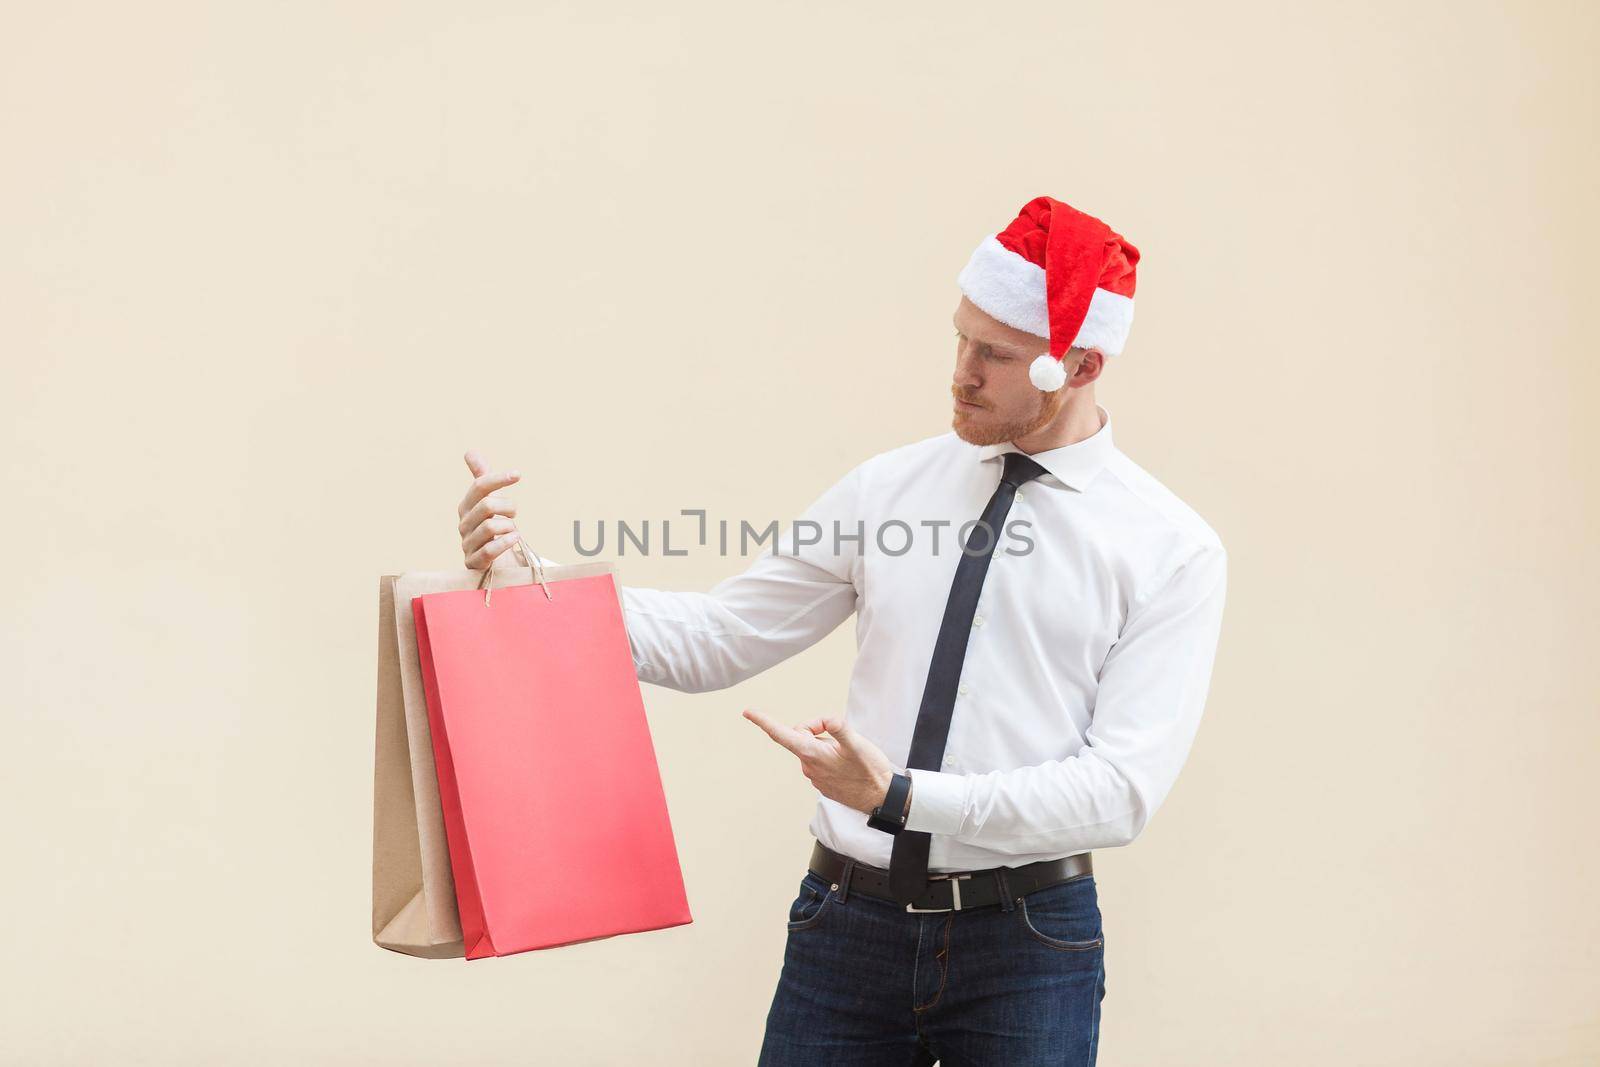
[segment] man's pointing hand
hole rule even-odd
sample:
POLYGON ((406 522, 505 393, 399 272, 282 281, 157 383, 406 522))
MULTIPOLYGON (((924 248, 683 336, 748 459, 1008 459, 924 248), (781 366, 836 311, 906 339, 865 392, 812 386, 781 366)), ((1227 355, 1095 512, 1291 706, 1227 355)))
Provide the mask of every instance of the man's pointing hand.
POLYGON ((803 772, 821 794, 851 808, 867 813, 882 803, 896 769, 876 745, 850 728, 841 717, 822 717, 792 727, 783 725, 762 712, 746 709, 743 716, 759 726, 775 741, 792 752, 800 759, 803 772))

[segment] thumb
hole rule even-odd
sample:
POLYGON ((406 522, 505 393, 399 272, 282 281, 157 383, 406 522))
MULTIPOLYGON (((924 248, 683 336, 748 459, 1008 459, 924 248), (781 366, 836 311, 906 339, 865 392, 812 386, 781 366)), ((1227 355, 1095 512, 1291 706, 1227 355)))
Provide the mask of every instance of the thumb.
POLYGON ((854 740, 854 732, 846 723, 842 716, 828 716, 821 720, 823 728, 831 735, 842 744, 847 745, 852 744, 854 740))
POLYGON ((481 476, 488 471, 488 466, 478 451, 470 448, 464 455, 465 462, 474 477, 481 476))

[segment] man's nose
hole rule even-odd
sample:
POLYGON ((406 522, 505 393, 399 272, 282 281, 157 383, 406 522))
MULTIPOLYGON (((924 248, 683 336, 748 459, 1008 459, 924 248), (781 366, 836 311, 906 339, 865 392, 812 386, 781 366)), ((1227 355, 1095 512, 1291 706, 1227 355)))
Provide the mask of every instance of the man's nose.
POLYGON ((982 377, 976 373, 974 360, 958 357, 953 375, 953 383, 959 387, 972 388, 982 387, 982 377))

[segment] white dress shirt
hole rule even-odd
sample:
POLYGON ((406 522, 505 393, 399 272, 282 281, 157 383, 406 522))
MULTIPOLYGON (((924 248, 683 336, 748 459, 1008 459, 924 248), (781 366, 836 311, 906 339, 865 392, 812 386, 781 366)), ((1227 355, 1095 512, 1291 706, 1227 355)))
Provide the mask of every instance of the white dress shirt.
MULTIPOLYGON (((1113 445, 1110 415, 1102 405, 1099 432, 1081 441, 1031 456, 1047 471, 1018 491, 987 573, 969 637, 942 768, 909 770, 913 783, 908 829, 931 832, 929 869, 936 872, 1014 865, 1130 843, 1163 803, 1190 749, 1206 700, 1224 605, 1227 556, 1218 536, 1200 516, 1113 445)), ((854 612, 858 650, 844 710, 848 723, 904 771, 935 642, 962 549, 956 533, 983 513, 1012 445, 972 446, 951 431, 868 458, 830 488, 800 516, 818 526, 788 526, 777 546, 770 539, 747 569, 701 594, 622 586, 625 619, 639 680, 700 693, 733 685, 818 642, 854 612)), ((888 868, 894 838, 867 825, 867 815, 821 796, 808 829, 823 843, 866 864, 888 868)), ((796 719, 836 710, 796 707, 796 719)))

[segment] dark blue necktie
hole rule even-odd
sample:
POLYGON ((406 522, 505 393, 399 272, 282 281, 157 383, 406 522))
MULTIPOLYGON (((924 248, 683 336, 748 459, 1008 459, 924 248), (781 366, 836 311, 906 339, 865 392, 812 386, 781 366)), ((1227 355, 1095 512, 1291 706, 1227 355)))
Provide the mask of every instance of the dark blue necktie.
MULTIPOLYGON (((914 732, 906 767, 939 771, 952 719, 957 690, 976 609, 990 562, 1018 487, 1044 473, 1044 468, 1023 453, 1006 453, 1000 482, 984 510, 979 523, 971 528, 958 564, 934 650, 914 732)), ((902 905, 919 898, 927 887, 930 832, 903 830, 894 836, 890 867, 890 890, 902 905)))

